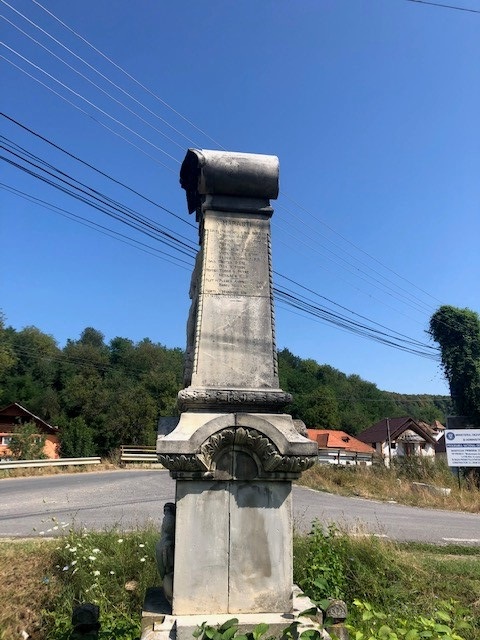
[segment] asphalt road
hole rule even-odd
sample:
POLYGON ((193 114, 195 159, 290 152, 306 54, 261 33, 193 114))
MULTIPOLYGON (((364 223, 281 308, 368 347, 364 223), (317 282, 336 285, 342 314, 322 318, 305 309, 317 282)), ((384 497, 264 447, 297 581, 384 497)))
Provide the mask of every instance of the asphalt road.
MULTIPOLYGON (((165 470, 121 470, 0 480, 0 537, 54 536, 71 525, 100 530, 116 526, 123 531, 151 522, 159 526, 163 513, 163 504, 174 499, 174 482, 165 470)), ((295 486, 293 490, 294 501, 294 521, 297 529, 308 532, 314 519, 327 523, 334 522, 360 535, 368 533, 401 541, 418 541, 444 544, 448 542, 480 546, 480 515, 418 508, 357 498, 346 498, 295 486)))

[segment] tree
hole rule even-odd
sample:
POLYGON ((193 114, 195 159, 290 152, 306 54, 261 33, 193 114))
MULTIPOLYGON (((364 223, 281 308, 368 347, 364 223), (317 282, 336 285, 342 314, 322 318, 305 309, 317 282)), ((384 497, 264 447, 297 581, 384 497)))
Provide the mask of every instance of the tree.
POLYGON ((470 309, 462 309, 450 306, 442 306, 435 312, 430 321, 429 333, 440 346, 443 369, 449 385, 453 404, 457 413, 468 417, 476 421, 480 427, 480 316, 470 309))
POLYGON ((94 441, 94 431, 89 427, 81 416, 78 416, 69 421, 62 421, 60 432, 60 450, 62 457, 86 457, 95 456, 96 453, 94 441))
POLYGON ((38 435, 38 426, 33 422, 27 422, 22 425, 13 433, 8 447, 12 453, 13 457, 20 460, 30 460, 43 459, 46 457, 43 451, 45 443, 45 435, 38 435))

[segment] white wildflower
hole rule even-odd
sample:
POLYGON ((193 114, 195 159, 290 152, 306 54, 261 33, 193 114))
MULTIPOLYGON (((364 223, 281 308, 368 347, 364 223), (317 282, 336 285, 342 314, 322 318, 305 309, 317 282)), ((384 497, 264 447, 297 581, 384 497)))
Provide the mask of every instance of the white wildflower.
POLYGON ((96 570, 92 572, 92 575, 97 576, 101 575, 100 574, 100 571, 98 570, 96 570))

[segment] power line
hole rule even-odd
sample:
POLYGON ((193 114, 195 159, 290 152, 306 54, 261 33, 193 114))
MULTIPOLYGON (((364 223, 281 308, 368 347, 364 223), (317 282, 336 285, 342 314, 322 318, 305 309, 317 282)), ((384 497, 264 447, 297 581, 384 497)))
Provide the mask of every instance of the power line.
POLYGON ((51 92, 95 122, 106 129, 114 135, 120 138, 152 160, 169 171, 176 174, 176 171, 159 160, 131 141, 127 138, 96 118, 92 115, 46 84, 15 63, 11 60, 0 54, 0 58, 4 60, 8 63, 51 92))
POLYGON ((116 98, 85 75, 76 69, 71 65, 44 45, 24 31, 12 22, 3 16, 0 16, 2 18, 23 34, 28 38, 41 47, 74 72, 93 86, 103 93, 109 98, 128 111, 152 129, 164 137, 170 142, 184 151, 184 146, 178 143, 137 113, 132 109, 116 98))
MULTIPOLYGON (((353 333, 376 341, 389 346, 420 356, 432 358, 432 354, 427 352, 423 349, 417 348, 421 343, 389 334, 385 332, 374 329, 362 323, 354 322, 317 305, 314 305, 310 302, 303 300, 287 291, 277 288, 274 292, 277 298, 283 300, 292 307, 305 311, 311 315, 325 319, 331 324, 348 330, 353 333)), ((90 204, 98 209, 100 207, 90 204)), ((176 251, 180 251, 177 247, 176 251)))
POLYGON ((427 292, 386 265, 369 253, 360 247, 338 232, 332 227, 316 216, 289 196, 282 192, 282 195, 292 202, 297 207, 309 215, 328 229, 345 242, 393 274, 415 288, 441 304, 442 302, 427 292))
MULTIPOLYGON (((113 64, 118 67, 119 66, 103 54, 86 40, 75 31, 73 30, 55 16, 50 12, 42 7, 39 3, 35 3, 37 4, 48 13, 57 20, 64 26, 74 33, 75 35, 88 44, 88 45, 93 47, 93 49, 102 55, 112 64, 113 64)), ((355 245, 338 234, 336 235, 339 235, 343 239, 348 242, 353 246, 361 251, 367 255, 372 259, 376 260, 379 264, 383 264, 382 263, 371 256, 361 249, 355 245)), ((81 58, 76 54, 66 47, 60 43, 61 45, 62 46, 68 50, 71 53, 81 60, 86 64, 89 64, 81 58)), ((88 66, 98 73, 100 73, 101 76, 108 80, 110 80, 109 79, 96 69, 90 65, 88 66)), ((24 16, 18 12, 17 13, 36 26, 41 29, 40 27, 34 23, 24 16)), ((402 278, 405 280, 407 280, 392 270, 390 269, 388 269, 398 277, 402 278)), ((57 42, 60 42, 54 38, 49 34, 42 29, 42 31, 51 37, 57 42)), ((408 281, 406 281, 410 284, 420 290, 422 291, 424 290, 419 289, 417 286, 412 283, 408 281)), ((398 287, 400 286, 395 284, 393 285, 403 290, 403 291, 407 291, 404 289, 401 288, 403 287, 398 287)), ((300 206, 300 205, 290 198, 289 199, 297 205, 295 206, 300 206)), ((374 279, 372 280, 377 280, 370 275, 371 274, 365 274, 369 277, 374 279)), ((389 279, 384 277, 386 276, 380 276, 390 282, 392 282, 391 280, 387 280, 389 279)), ((340 258, 341 260, 346 262, 352 266, 354 266, 349 263, 342 258, 340 258)), ((308 213, 310 213, 305 208, 301 207, 305 211, 308 213)), ((123 90, 118 85, 114 85, 121 90, 123 90)), ((387 286, 382 283, 380 284, 385 287, 387 286)), ((414 295, 409 292, 406 292, 410 295, 414 295)), ((1 1, 8 5, 9 7, 8 3, 5 3, 4 0, 1 1)), ((418 301, 420 299, 415 296, 412 297, 417 298, 418 301)), ((123 71, 124 71, 120 66, 119 68, 123 71)), ((131 98, 131 94, 127 94, 130 96, 131 98)), ((366 268, 370 268, 371 270, 371 266, 366 268)), ((132 77, 128 75, 130 74, 126 74, 130 77, 132 77)), ((177 113, 179 113, 175 111, 176 110, 173 110, 177 113)), ((285 195, 287 198, 286 194, 282 194, 285 195)), ((354 274, 357 275, 359 278, 358 274, 354 274)), ((98 85, 94 85, 97 86, 98 88, 98 85)), ((326 250, 330 251, 329 249, 326 250)), ((106 94, 109 95, 111 94, 106 94)), ((329 241, 331 242, 330 239, 329 241)), ((431 294, 426 294, 429 295, 431 294)), ((141 86, 143 86, 142 84, 141 86)), ((162 102, 164 102, 163 100, 162 102)), ((179 115, 181 115, 180 113, 179 115)), ((311 213, 310 215, 312 215, 311 213)), ((334 242, 333 244, 335 244, 334 242)), ((356 257, 355 259, 357 259, 356 257)), ((387 266, 386 268, 388 268, 387 266)), ((360 271, 362 271, 361 269, 360 271)), ((377 271, 376 273, 378 273, 377 271)), ((426 291, 425 293, 427 293, 426 291)), ((378 283, 378 280, 377 281, 378 283)))
MULTIPOLYGON (((143 228, 141 224, 137 225, 123 218, 114 212, 117 210, 114 207, 108 208, 91 201, 86 197, 74 192, 66 187, 51 180, 35 172, 4 156, 0 156, 0 158, 12 166, 34 177, 68 195, 86 204, 140 232, 175 249, 175 250, 192 258, 194 253, 190 253, 181 248, 177 247, 172 243, 165 239, 158 236, 143 228)), ((123 213, 120 209, 122 215, 123 213)))
POLYGON ((113 182, 123 187, 134 194, 184 223, 192 228, 196 229, 196 226, 174 212, 155 201, 154 201, 131 187, 120 181, 91 164, 83 160, 52 141, 52 140, 45 137, 4 113, 0 111, 0 115, 24 130, 53 147, 73 159, 113 182))
POLYGON ((89 228, 140 250, 148 254, 161 259, 180 268, 191 270, 193 263, 179 258, 150 245, 148 245, 138 240, 102 225, 65 209, 19 190, 0 182, 0 188, 6 190, 15 195, 33 203, 89 228), (162 256, 169 256, 170 260, 162 256), (177 263, 179 262, 184 263, 185 266, 177 263))
MULTIPOLYGON (((334 301, 327 297, 322 295, 294 280, 273 270, 274 275, 276 275, 290 282, 296 286, 320 298, 325 300, 330 303, 360 318, 378 326, 394 333, 401 337, 408 338, 406 335, 391 329, 382 324, 372 320, 334 301)), ((422 346, 427 346, 419 341, 415 341, 422 346)))
POLYGON ((471 9, 471 8, 462 7, 454 5, 450 5, 423 0, 407 0, 407 1, 415 3, 428 5, 436 7, 449 9, 472 13, 480 14, 480 10, 471 9))
MULTIPOLYGON (((45 30, 9 4, 5 0, 1 0, 3 3, 29 23, 71 54, 73 56, 79 60, 121 92, 165 124, 170 128, 195 146, 197 146, 193 140, 177 129, 166 120, 154 112, 128 92, 118 85, 92 65, 68 47, 45 30)), ((57 19, 55 16, 42 7, 45 11, 57 19)), ((67 28, 67 25, 63 25, 67 28)))
POLYGON ((152 91, 110 58, 86 39, 60 19, 54 14, 48 10, 36 0, 32 0, 33 2, 66 28, 78 38, 84 42, 95 51, 124 74, 131 80, 143 89, 158 101, 199 132, 213 142, 217 146, 224 150, 226 149, 205 132, 152 91))
POLYGON ((53 177, 62 181, 77 189, 79 185, 84 188, 79 190, 85 193, 84 189, 92 192, 96 200, 99 195, 103 204, 114 205, 119 211, 121 208, 126 216, 139 222, 163 235, 170 240, 172 240, 196 252, 196 247, 190 239, 177 233, 165 226, 161 225, 117 201, 97 190, 78 180, 69 174, 61 170, 20 146, 14 143, 4 136, 0 136, 8 146, 14 145, 20 153, 20 155, 13 152, 7 148, 3 147, 6 150, 53 177), (65 178, 76 184, 73 185, 43 168, 34 162, 29 161, 22 158, 21 154, 30 158, 48 167, 65 178), (182 240, 177 239, 182 238, 182 240))
MULTIPOLYGON (((384 293, 398 300, 403 304, 409 306, 415 310, 424 313, 432 310, 422 302, 416 302, 405 295, 399 292, 394 289, 355 265, 343 258, 327 247, 323 247, 327 252, 333 254, 340 262, 328 256, 325 256, 333 263, 363 281, 384 293), (347 267, 340 263, 346 263, 347 267), (423 308, 419 305, 423 305, 427 308, 423 308)), ((299 242, 315 252, 320 254, 320 250, 315 246, 303 239, 297 239, 297 243, 299 242)), ((272 226, 280 228, 278 224, 272 221, 272 226)), ((288 235, 293 238, 291 231, 287 230, 288 235)), ((338 273, 335 272, 338 278, 338 273)))
POLYGON ((146 143, 162 153, 180 165, 180 161, 169 153, 157 145, 153 143, 130 127, 122 122, 88 99, 46 71, 44 69, 27 58, 8 45, 2 42, 1 44, 7 49, 27 63, 43 73, 55 82, 72 93, 77 97, 84 101, 89 105, 127 130, 131 133, 139 138, 146 143))
MULTIPOLYGON (((15 157, 41 171, 49 177, 42 175, 7 158, 2 158, 13 166, 20 169, 69 195, 147 235, 159 239, 150 232, 159 232, 158 228, 151 224, 149 220, 130 213, 132 210, 71 176, 65 172, 44 161, 15 143, 13 143, 19 153, 2 145, 5 150, 15 157), (133 219, 135 224, 129 222, 118 216, 117 212, 133 219), (44 163, 54 170, 49 171, 40 165, 44 163), (34 158, 36 162, 27 159, 23 156, 34 158), (59 172, 60 176, 54 174, 59 172)), ((314 316, 321 317, 338 327, 345 328, 354 333, 377 341, 387 345, 425 357, 430 357, 434 354, 424 350, 433 348, 417 340, 413 340, 398 332, 393 331, 382 325, 363 316, 362 319, 386 329, 386 332, 375 329, 362 323, 356 322, 325 308, 314 304, 303 296, 299 297, 294 293, 277 288, 275 290, 276 296, 295 308, 303 310, 314 316)), ((172 234, 167 233, 166 244, 178 252, 186 253, 178 244, 186 246, 182 241, 174 245, 171 240, 177 240, 172 234)), ((295 285, 312 292, 290 278, 285 278, 295 285)), ((191 257, 195 252, 195 248, 191 247, 191 257)), ((350 313, 360 316, 351 310, 344 308, 350 313)), ((164 234, 163 230, 159 231, 164 234)))

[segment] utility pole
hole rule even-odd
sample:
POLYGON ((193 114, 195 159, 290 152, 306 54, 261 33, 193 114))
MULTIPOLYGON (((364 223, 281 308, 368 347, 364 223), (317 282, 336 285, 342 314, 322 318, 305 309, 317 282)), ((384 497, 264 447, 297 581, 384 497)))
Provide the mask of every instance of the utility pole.
POLYGON ((390 427, 390 423, 389 418, 386 418, 387 433, 388 443, 388 450, 389 468, 391 468, 392 457, 391 440, 390 427))

